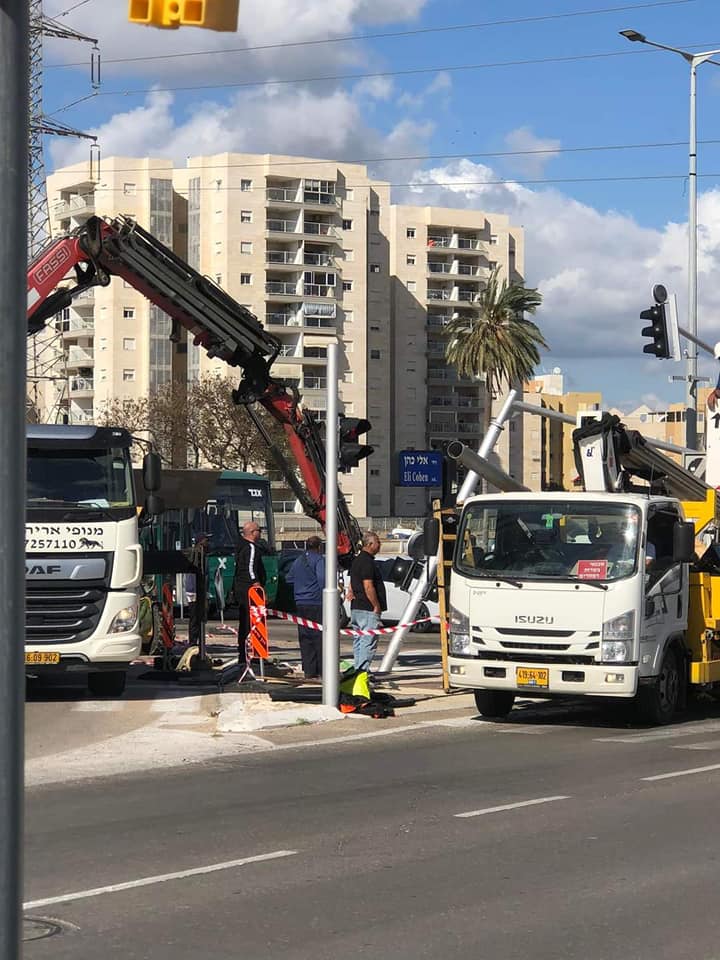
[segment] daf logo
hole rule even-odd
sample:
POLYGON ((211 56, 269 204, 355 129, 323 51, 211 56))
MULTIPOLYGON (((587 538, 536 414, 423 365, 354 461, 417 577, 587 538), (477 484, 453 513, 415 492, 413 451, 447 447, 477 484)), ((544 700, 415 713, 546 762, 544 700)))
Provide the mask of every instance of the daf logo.
POLYGON ((554 616, 536 615, 516 615, 515 622, 521 624, 528 624, 549 625, 554 623, 554 616))
POLYGON ((26 564, 26 577, 53 577, 60 573, 62 569, 62 565, 58 564, 36 564, 26 564))

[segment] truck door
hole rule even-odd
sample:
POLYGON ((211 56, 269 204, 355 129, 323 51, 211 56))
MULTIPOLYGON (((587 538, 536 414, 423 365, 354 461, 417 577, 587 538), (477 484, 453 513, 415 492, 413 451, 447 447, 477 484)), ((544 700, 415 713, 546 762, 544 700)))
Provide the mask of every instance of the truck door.
POLYGON ((641 632, 640 675, 656 675, 659 671, 667 639, 675 634, 684 632, 687 621, 687 575, 684 564, 673 561, 673 527, 681 518, 674 505, 668 504, 650 510, 642 559, 645 566, 645 591, 644 618, 641 632))

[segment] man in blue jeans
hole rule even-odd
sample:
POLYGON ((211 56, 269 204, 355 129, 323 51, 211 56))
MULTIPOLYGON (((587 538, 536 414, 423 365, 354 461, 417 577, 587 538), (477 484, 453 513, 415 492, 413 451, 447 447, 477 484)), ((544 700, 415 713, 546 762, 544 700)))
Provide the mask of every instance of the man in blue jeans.
MULTIPOLYGON (((357 630, 366 630, 377 629, 381 624, 381 615, 387 604, 385 587, 380 571, 376 566, 374 558, 379 553, 381 544, 377 533, 368 530, 363 537, 363 546, 357 557, 353 560, 350 573, 352 595, 351 606, 351 619, 352 627, 357 630)), ((353 640, 354 660, 355 669, 370 671, 378 640, 377 636, 354 636, 353 640)))
MULTIPOLYGON (((287 578, 293 587, 296 609, 299 616, 318 623, 322 623, 322 593, 325 581, 325 560, 320 551, 322 542, 318 536, 313 535, 307 539, 305 551, 294 561, 287 578)), ((319 680, 322 675, 322 633, 309 627, 298 625, 298 635, 303 672, 306 680, 319 680)))

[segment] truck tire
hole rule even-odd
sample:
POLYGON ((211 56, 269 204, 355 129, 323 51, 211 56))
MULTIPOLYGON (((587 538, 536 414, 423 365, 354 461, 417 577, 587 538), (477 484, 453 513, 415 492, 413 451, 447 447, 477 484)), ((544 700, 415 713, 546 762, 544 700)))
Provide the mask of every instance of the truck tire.
POLYGON ((657 679, 652 685, 641 687, 638 693, 637 702, 637 713, 639 721, 655 725, 664 725, 671 722, 680 704, 681 696, 682 671, 678 654, 673 645, 668 645, 663 658, 660 674, 657 679))
POLYGON ((120 697, 124 693, 126 682, 126 671, 108 671, 102 672, 92 673, 88 675, 88 687, 91 694, 100 697, 120 697))
POLYGON ((506 717, 512 709, 516 695, 512 692, 492 690, 475 690, 474 695, 477 709, 481 716, 490 719, 502 719, 506 717))

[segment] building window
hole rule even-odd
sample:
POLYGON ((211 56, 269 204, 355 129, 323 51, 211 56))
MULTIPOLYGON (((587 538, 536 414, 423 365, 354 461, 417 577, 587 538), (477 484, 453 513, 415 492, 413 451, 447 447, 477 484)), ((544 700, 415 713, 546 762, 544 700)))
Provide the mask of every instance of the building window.
POLYGON ((353 188, 346 188, 345 193, 345 200, 350 201, 354 199, 354 192, 353 188))
POLYGON ((371 468, 370 471, 370 475, 374 477, 379 477, 380 475, 380 470, 376 468, 371 468))
POLYGON ((352 219, 343 219, 342 224, 342 229, 347 231, 352 230, 353 224, 352 219))
POLYGON ((409 239, 415 239, 416 235, 416 228, 412 227, 408 227, 406 230, 406 238, 409 239))
POLYGON ((407 289, 410 291, 415 291, 416 289, 416 281, 410 280, 411 281, 407 281, 407 289))
POLYGON ((354 350, 354 342, 352 341, 345 341, 344 344, 344 349, 346 354, 348 353, 352 353, 354 350))
POLYGON ((127 182, 123 186, 123 195, 129 196, 136 195, 136 184, 127 182))
POLYGON ((490 270, 494 270, 498 267, 497 261, 488 261, 488 267, 490 270))
POLYGON ((354 373, 351 371, 349 371, 344 373, 342 378, 344 383, 354 383, 354 373))
POLYGON ((218 286, 222 286, 222 274, 216 274, 215 277, 215 281, 218 286))
POLYGON ((240 245, 240 250, 241 254, 252 254, 253 250, 253 245, 252 241, 242 241, 240 245))
POLYGON ((135 381, 135 369, 127 368, 123 370, 122 377, 124 382, 130 382, 135 381))
POLYGON ((126 320, 135 319, 135 307, 124 307, 123 310, 123 319, 126 320))
POLYGON ((252 274, 248 273, 240 273, 240 285, 250 285, 252 282, 252 274))
POLYGON ((136 339, 133 337, 123 337, 123 349, 127 351, 134 351, 136 348, 136 339))
POLYGON ((247 192, 251 191, 252 187, 252 180, 248 179, 241 179, 240 184, 240 188, 242 192, 247 192))
POLYGON ((343 291, 352 291, 353 287, 353 281, 344 279, 342 282, 343 291))
POLYGON ((379 332, 380 330, 380 325, 371 323, 369 326, 370 331, 375 332, 379 332))
POLYGON ((373 264, 370 264, 370 273, 379 274, 381 271, 380 265, 375 263, 371 263, 373 264))
POLYGON ((490 245, 494 245, 498 244, 498 235, 494 234, 490 234, 490 245))
POLYGON ((252 211, 248 210, 241 210, 240 219, 240 223, 251 223, 253 218, 252 217, 252 211))
POLYGON ((370 349, 370 360, 381 360, 381 351, 378 349, 370 349))
POLYGON ((410 254, 409 253, 406 257, 406 264, 408 265, 412 265, 412 266, 416 265, 416 255, 410 254))
POLYGON ((354 261, 354 250, 350 249, 343 249, 343 257, 346 262, 350 262, 354 261))
POLYGON ((345 310, 344 313, 345 322, 348 323, 352 323, 354 318, 354 315, 352 310, 345 310))

